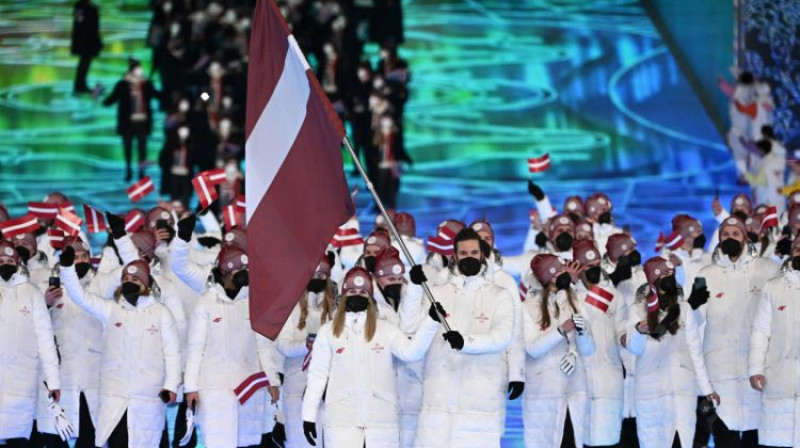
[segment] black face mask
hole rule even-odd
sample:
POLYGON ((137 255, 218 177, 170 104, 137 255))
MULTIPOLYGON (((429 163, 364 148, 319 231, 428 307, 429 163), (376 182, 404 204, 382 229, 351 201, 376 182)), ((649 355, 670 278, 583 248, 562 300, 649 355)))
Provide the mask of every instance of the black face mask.
POLYGON ((791 265, 794 270, 796 270, 800 271, 800 256, 796 256, 792 258, 791 265))
POLYGON ((17 266, 13 265, 7 265, 9 264, 0 266, 0 278, 1 278, 5 281, 6 281, 10 280, 12 276, 16 273, 18 269, 17 266))
POLYGON ((742 211, 738 210, 731 212, 731 215, 738 218, 744 222, 746 222, 748 218, 748 216, 742 211))
POLYGON ((391 284, 393 285, 388 285, 382 289, 382 291, 385 297, 390 300, 390 303, 392 303, 396 311, 399 307, 401 298, 402 288, 402 284, 391 284))
POLYGON ((225 293, 227 297, 231 300, 234 300, 238 294, 241 289, 242 288, 236 287, 232 288, 224 288, 225 293))
POLYGON ((571 249, 573 244, 574 240, 573 236, 568 233, 564 232, 556 237, 555 241, 556 247, 558 250, 563 252, 571 249))
POLYGON ((610 224, 612 221, 612 216, 610 211, 608 211, 601 213, 598 217, 598 223, 603 224, 610 224))
POLYGON ((77 274, 80 279, 84 278, 88 273, 92 267, 91 263, 85 262, 81 262, 83 263, 76 263, 75 265, 75 269, 77 274))
POLYGON ((375 268, 376 262, 376 257, 374 256, 367 256, 363 258, 365 268, 368 272, 373 273, 375 268))
POLYGON ((633 250, 628 256, 628 261, 629 259, 630 266, 637 266, 641 264, 641 255, 639 251, 637 250, 633 250))
POLYGON ((748 240, 752 243, 756 243, 759 241, 759 237, 756 233, 752 232, 748 232, 747 235, 748 236, 748 240))
POLYGON ((238 289, 249 285, 249 280, 248 271, 242 270, 233 275, 232 282, 234 286, 238 289))
POLYGON ((693 244, 693 248, 698 249, 704 249, 706 242, 706 237, 703 233, 694 239, 693 244))
POLYGON ((141 294, 141 290, 139 285, 135 283, 131 282, 126 282, 121 284, 121 291, 122 295, 128 303, 135 307, 141 294))
POLYGON ((594 267, 590 268, 585 271, 585 276, 588 283, 595 284, 599 283, 601 275, 601 269, 598 265, 594 267))
POLYGON ((27 263, 30 259, 31 258, 31 254, 29 250, 26 248, 21 246, 16 248, 16 250, 18 254, 23 262, 23 263, 27 263))
POLYGON ((564 290, 568 289, 572 281, 571 276, 566 272, 559 275, 556 280, 555 285, 558 290, 564 290))
POLYGON ((318 293, 322 292, 325 288, 327 284, 327 280, 323 279, 315 279, 310 280, 306 288, 308 292, 314 293, 318 293))
POLYGON ((354 312, 356 313, 366 311, 368 307, 369 298, 364 296, 350 296, 346 298, 345 304, 347 312, 354 312))
POLYGON ((730 259, 741 254, 742 250, 742 244, 738 241, 732 238, 728 238, 720 243, 720 247, 723 254, 727 255, 730 259))
POLYGON ((659 282, 659 289, 663 290, 667 295, 674 295, 677 291, 677 283, 674 275, 669 275, 671 276, 663 277, 659 282))
POLYGON ((479 259, 472 257, 467 257, 459 260, 458 265, 459 270, 463 275, 468 276, 473 276, 477 275, 480 271, 481 266, 481 262, 479 259))

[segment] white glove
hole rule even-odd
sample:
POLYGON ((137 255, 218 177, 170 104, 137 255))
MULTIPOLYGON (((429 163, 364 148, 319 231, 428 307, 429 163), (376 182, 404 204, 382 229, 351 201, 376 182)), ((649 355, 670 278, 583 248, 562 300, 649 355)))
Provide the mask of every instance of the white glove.
POLYGON ((191 408, 187 408, 186 415, 186 432, 182 439, 179 442, 179 446, 186 446, 190 441, 192 437, 194 430, 195 425, 194 416, 195 415, 191 408))
POLYGON ((568 376, 572 374, 575 368, 577 360, 576 353, 572 351, 570 351, 561 358, 560 365, 560 369, 564 374, 568 376))
POLYGON ((572 320, 576 328, 578 335, 583 335, 586 331, 588 327, 587 321, 584 316, 577 314, 572 315, 572 320))
POLYGON ((68 419, 62 407, 56 402, 51 399, 48 409, 49 413, 53 416, 55 429, 56 429, 62 441, 66 441, 77 436, 76 431, 68 419))

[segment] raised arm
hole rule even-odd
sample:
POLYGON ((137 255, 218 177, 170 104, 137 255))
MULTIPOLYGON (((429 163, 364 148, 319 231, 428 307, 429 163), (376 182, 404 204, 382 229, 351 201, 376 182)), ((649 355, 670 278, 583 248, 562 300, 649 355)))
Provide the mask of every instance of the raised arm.
POLYGON ((393 355, 399 359, 406 362, 415 362, 421 360, 425 355, 439 328, 439 323, 427 318, 423 322, 414 335, 410 339, 401 331, 396 327, 392 325, 385 325, 390 335, 390 349, 393 355))
POLYGON ((68 267, 60 266, 60 275, 63 285, 67 292, 67 297, 71 300, 78 306, 91 315, 105 324, 109 321, 114 307, 119 306, 113 301, 105 300, 94 294, 85 290, 81 284, 74 267, 71 263, 68 267))
POLYGON ((172 270, 179 279, 191 289, 200 294, 204 293, 207 289, 208 271, 189 261, 190 243, 180 238, 175 238, 170 245, 170 252, 172 264, 172 270))

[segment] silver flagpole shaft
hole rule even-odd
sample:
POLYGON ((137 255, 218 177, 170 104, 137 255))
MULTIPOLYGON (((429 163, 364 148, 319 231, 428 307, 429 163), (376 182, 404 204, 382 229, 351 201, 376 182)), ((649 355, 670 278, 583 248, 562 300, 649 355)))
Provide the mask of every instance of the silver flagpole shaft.
MULTIPOLYGON (((398 232, 393 222, 390 218, 372 183, 369 179, 361 163, 347 137, 342 140, 349 152, 362 178, 365 182, 367 187, 386 222, 393 236, 399 245, 410 266, 414 267, 416 264, 410 252, 398 232)), ((425 281, 420 285, 430 303, 434 304, 435 300, 429 287, 425 281)), ((452 331, 445 317, 437 309, 436 311, 440 320, 448 332, 452 331)))

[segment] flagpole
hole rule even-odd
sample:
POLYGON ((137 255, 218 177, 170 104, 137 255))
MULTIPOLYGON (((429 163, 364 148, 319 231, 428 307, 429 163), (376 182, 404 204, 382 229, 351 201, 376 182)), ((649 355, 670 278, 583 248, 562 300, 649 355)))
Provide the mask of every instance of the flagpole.
MULTIPOLYGON (((360 175, 364 181, 391 232, 401 249, 410 266, 413 267, 417 265, 396 228, 393 221, 389 216, 372 183, 366 173, 359 159, 347 137, 345 135, 343 142, 350 154, 360 175)), ((426 282, 421 282, 421 286, 430 303, 433 305, 435 300, 429 287, 426 282)), ((437 315, 447 331, 452 331, 446 319, 434 305, 437 315)))

